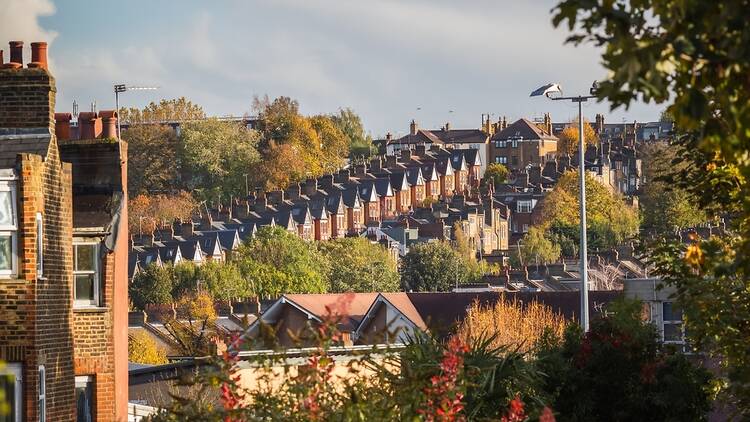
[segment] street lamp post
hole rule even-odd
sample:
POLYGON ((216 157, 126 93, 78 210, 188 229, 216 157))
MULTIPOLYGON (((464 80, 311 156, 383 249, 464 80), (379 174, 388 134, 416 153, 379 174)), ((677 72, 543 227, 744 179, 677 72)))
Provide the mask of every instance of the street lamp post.
POLYGON ((534 97, 543 95, 554 101, 567 100, 578 104, 578 109, 579 113, 578 118, 579 140, 578 154, 579 158, 579 187, 580 193, 579 197, 580 207, 580 276, 581 282, 580 286, 581 326, 586 333, 589 329, 588 290, 587 257, 586 201, 585 186, 585 152, 584 125, 582 111, 582 103, 588 100, 596 97, 597 82, 594 82, 590 90, 589 95, 582 95, 567 97, 562 96, 562 89, 559 84, 553 83, 545 85, 532 92, 529 96, 534 97))

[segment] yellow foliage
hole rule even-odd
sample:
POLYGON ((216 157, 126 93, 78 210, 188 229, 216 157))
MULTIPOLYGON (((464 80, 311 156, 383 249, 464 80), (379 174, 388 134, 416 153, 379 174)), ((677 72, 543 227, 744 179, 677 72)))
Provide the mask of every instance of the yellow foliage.
POLYGON ((128 360, 131 362, 145 364, 153 364, 155 365, 167 363, 166 351, 158 346, 155 340, 144 331, 139 331, 132 335, 129 335, 128 348, 128 360))
POLYGON ((505 301, 504 297, 492 306, 483 306, 476 302, 472 305, 458 331, 458 335, 468 343, 478 339, 494 336, 493 346, 518 346, 520 351, 526 352, 530 350, 547 328, 557 337, 561 337, 566 326, 567 322, 561 314, 553 312, 551 308, 536 301, 524 304, 515 299, 511 302, 505 301))
MULTIPOLYGON (((558 136, 559 140, 557 147, 557 151, 559 155, 569 154, 573 154, 578 151, 579 137, 578 121, 576 119, 569 124, 558 136)), ((584 140, 586 145, 592 145, 597 142, 598 138, 594 130, 588 122, 584 120, 584 140)))
POLYGON ((178 300, 175 305, 177 312, 179 318, 184 317, 190 320, 199 321, 205 320, 209 322, 213 322, 218 318, 214 306, 214 301, 211 295, 205 292, 197 292, 199 293, 185 295, 178 300))

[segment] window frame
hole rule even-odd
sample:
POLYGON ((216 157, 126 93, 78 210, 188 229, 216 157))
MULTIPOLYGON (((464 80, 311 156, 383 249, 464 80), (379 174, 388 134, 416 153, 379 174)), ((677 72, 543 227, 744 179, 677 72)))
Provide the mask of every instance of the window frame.
POLYGON ((11 203, 11 224, 0 225, 0 237, 10 237, 11 246, 10 265, 10 269, 0 269, 0 278, 15 278, 18 274, 18 218, 17 195, 17 183, 13 180, 0 180, 0 192, 9 192, 11 203))
POLYGON ((101 260, 99 256, 100 252, 101 242, 93 240, 79 240, 73 239, 73 280, 74 284, 73 289, 74 308, 84 308, 101 307, 103 302, 102 297, 102 287, 101 260), (76 275, 94 274, 93 292, 94 300, 80 300, 77 298, 76 285, 76 275), (94 246, 94 270, 77 270, 78 256, 78 246, 94 246))
POLYGON ((517 210, 515 210, 519 213, 531 213, 533 209, 533 202, 530 200, 519 200, 517 203, 517 210))
POLYGON ((77 408, 78 394, 78 389, 81 388, 87 389, 86 388, 90 387, 91 395, 89 404, 89 408, 91 412, 91 420, 96 420, 96 408, 95 397, 96 393, 95 382, 95 377, 91 375, 75 375, 74 387, 76 391, 76 406, 77 408))
POLYGON ((24 420, 23 416, 24 416, 23 412, 24 406, 23 393, 24 387, 23 364, 19 362, 6 362, 4 366, 0 371, 0 376, 12 376, 14 380, 13 403, 11 411, 14 413, 12 422, 19 422, 24 420))
POLYGON ((37 277, 43 277, 43 271, 44 267, 43 263, 44 255, 44 230, 43 226, 44 222, 43 216, 41 212, 36 212, 36 234, 37 238, 36 245, 36 258, 37 260, 36 265, 37 277))
POLYGON ((46 370, 44 365, 38 365, 39 387, 39 391, 37 403, 38 405, 38 420, 41 422, 46 422, 46 370))
POLYGON ((662 326, 661 333, 661 337, 664 344, 686 345, 685 339, 684 318, 682 318, 682 310, 680 310, 680 319, 669 319, 669 320, 665 318, 666 314, 665 309, 668 304, 672 309, 672 313, 674 316, 675 302, 668 301, 664 301, 661 305, 662 326), (679 340, 667 340, 665 334, 666 330, 666 326, 676 326, 679 328, 680 338, 679 340))

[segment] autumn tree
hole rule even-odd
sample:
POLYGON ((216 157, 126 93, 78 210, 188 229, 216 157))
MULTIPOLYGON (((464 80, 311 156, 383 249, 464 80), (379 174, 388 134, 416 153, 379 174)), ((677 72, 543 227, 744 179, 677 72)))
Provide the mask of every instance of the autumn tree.
POLYGON ((401 282, 402 288, 407 291, 451 291, 454 287, 467 283, 476 281, 476 274, 472 273, 464 258, 454 251, 446 242, 428 242, 412 246, 409 251, 402 259, 400 267, 401 282))
POLYGON ((321 115, 310 117, 310 123, 320 139, 321 151, 321 166, 325 172, 329 173, 337 170, 343 166, 345 157, 349 157, 350 141, 344 133, 333 121, 330 116, 321 115))
POLYGON ((338 113, 330 116, 333 122, 344 134, 348 138, 349 144, 350 158, 363 156, 368 157, 376 152, 376 150, 373 145, 371 136, 366 134, 360 116, 355 113, 351 108, 341 108, 338 113))
POLYGON ((473 303, 458 329, 457 333, 467 344, 485 338, 491 338, 493 347, 510 347, 525 352, 530 351, 546 332, 557 337, 561 337, 567 325, 565 318, 560 314, 555 312, 549 307, 536 301, 528 303, 523 303, 515 298, 511 302, 503 296, 494 304, 473 303))
POLYGON ((150 365, 159 365, 169 363, 164 348, 160 348, 154 339, 146 331, 140 330, 128 335, 128 362, 150 365))
POLYGON ((217 262, 211 261, 204 264, 197 268, 195 276, 201 288, 208 292, 213 298, 226 301, 250 297, 251 295, 248 288, 248 283, 243 277, 237 265, 233 262, 217 262))
POLYGON ((318 247, 330 264, 328 277, 329 283, 329 292, 335 293, 346 292, 390 292, 399 290, 399 275, 396 261, 384 247, 365 238, 356 237, 352 238, 341 238, 319 243, 318 247))
POLYGON ((279 227, 263 227, 250 239, 239 248, 234 259, 248 284, 248 289, 253 296, 265 298, 276 297, 284 293, 326 293, 328 286, 328 263, 324 255, 319 252, 314 245, 279 227))
POLYGON ((173 303, 172 292, 174 285, 174 279, 172 265, 161 266, 152 263, 136 274, 134 276, 128 287, 129 297, 136 309, 144 310, 148 304, 162 304, 173 303))
POLYGON ((123 123, 134 124, 168 122, 205 119, 206 115, 201 106, 191 102, 184 97, 173 99, 163 99, 158 103, 150 102, 144 109, 132 108, 121 108, 119 112, 119 118, 123 123))
POLYGON ((162 193, 172 191, 180 187, 180 168, 179 143, 176 135, 172 127, 153 124, 142 124, 133 126, 122 132, 122 137, 128 144, 128 192, 130 196, 147 193, 162 193))
POLYGON ((256 172, 260 157, 257 150, 258 134, 241 123, 210 119, 199 121, 187 122, 182 125, 180 137, 182 142, 183 176, 188 188, 195 190, 199 198, 227 202, 232 196, 246 196, 247 178, 256 172))
MULTIPOLYGON (((558 137, 557 150, 558 155, 571 154, 571 155, 577 153, 579 144, 579 134, 578 119, 576 118, 575 120, 571 121, 569 125, 565 127, 558 137)), ((597 145, 598 137, 591 125, 584 118, 584 139, 586 146, 597 145)))
POLYGON ((490 163, 487 167, 484 174, 482 182, 485 184, 492 183, 494 187, 506 182, 509 174, 509 170, 503 164, 497 163, 490 163))
MULTIPOLYGON (((611 191, 604 185, 592 176, 586 173, 586 203, 588 236, 592 243, 590 246, 600 248, 616 246, 637 233, 639 222, 637 212, 631 207, 626 205, 621 195, 611 191)), ((542 211, 542 225, 547 229, 554 226, 580 226, 579 201, 579 177, 577 171, 568 171, 560 177, 552 192, 548 194, 544 201, 542 211)))
POLYGON ((568 40, 574 43, 591 42, 601 48, 603 64, 610 76, 599 83, 598 95, 600 99, 609 101, 612 107, 628 106, 637 101, 654 102, 668 105, 667 110, 680 135, 676 142, 681 146, 679 160, 685 166, 674 180, 698 199, 698 207, 706 212, 709 218, 731 215, 725 236, 707 239, 695 239, 688 245, 666 240, 649 248, 649 258, 665 282, 678 288, 676 298, 685 312, 687 329, 694 343, 704 351, 718 358, 724 369, 722 384, 730 392, 742 418, 750 416, 750 334, 748 326, 750 319, 750 197, 750 83, 750 51, 747 47, 750 31, 746 18, 747 6, 746 1, 732 0, 717 2, 685 2, 674 0, 595 2, 584 0, 564 0, 554 10, 554 25, 565 23, 573 33, 568 40))
POLYGON ((133 234, 138 233, 149 233, 158 228, 170 225, 177 219, 188 221, 193 213, 198 207, 197 201, 187 192, 181 191, 175 194, 169 194, 147 195, 143 194, 130 198, 128 202, 128 218, 129 232, 133 234))

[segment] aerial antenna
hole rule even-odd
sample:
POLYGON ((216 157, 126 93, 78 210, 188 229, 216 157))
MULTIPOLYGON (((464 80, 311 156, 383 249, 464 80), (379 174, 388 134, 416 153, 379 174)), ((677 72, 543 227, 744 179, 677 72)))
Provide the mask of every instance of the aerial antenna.
POLYGON ((72 111, 72 115, 77 121, 79 113, 78 108, 79 107, 77 101, 75 100, 73 100, 72 111))

